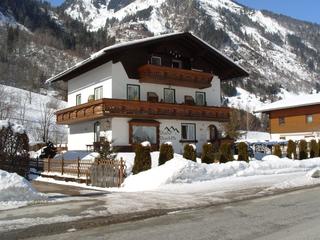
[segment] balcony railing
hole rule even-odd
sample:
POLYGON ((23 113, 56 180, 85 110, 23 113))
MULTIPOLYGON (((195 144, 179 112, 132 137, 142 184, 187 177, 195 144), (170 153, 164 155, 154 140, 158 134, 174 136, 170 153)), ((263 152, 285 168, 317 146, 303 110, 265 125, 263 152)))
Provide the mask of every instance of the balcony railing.
POLYGON ((113 99, 100 99, 58 111, 56 114, 58 124, 69 124, 109 117, 125 117, 132 118, 155 119, 173 119, 188 120, 211 121, 227 122, 229 118, 229 108, 221 107, 216 107, 189 105, 184 104, 156 103, 144 101, 140 101, 113 99))
POLYGON ((188 87, 202 89, 210 87, 213 76, 211 73, 208 73, 199 71, 182 69, 147 64, 142 66, 138 69, 139 75, 139 81, 143 83, 149 83, 162 84, 176 86, 188 87))

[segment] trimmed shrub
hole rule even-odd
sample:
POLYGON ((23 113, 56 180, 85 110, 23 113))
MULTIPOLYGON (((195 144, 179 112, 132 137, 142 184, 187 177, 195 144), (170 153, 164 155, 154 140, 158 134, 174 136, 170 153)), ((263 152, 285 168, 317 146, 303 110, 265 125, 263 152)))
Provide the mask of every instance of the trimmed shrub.
POLYGON ((224 143, 220 145, 220 150, 219 148, 220 156, 220 160, 219 158, 220 163, 225 163, 231 161, 233 161, 234 160, 231 149, 231 144, 227 143, 224 143))
POLYGON ((319 147, 317 141, 316 143, 316 139, 315 141, 314 139, 310 141, 310 158, 314 158, 319 156, 319 147))
POLYGON ((151 169, 151 156, 150 151, 151 153, 151 147, 149 146, 143 146, 140 144, 136 146, 135 151, 135 155, 133 168, 132 170, 133 174, 137 174, 143 171, 145 171, 151 169))
POLYGON ((187 144, 184 147, 184 151, 183 156, 184 158, 189 160, 196 161, 196 150, 194 146, 195 145, 187 144))
POLYGON ((297 155, 296 144, 294 141, 290 140, 288 141, 287 152, 287 157, 291 159, 297 159, 297 155))
POLYGON ((299 145, 299 158, 300 160, 307 159, 308 157, 308 151, 307 142, 304 140, 300 140, 299 145))
POLYGON ((282 153, 281 148, 279 144, 275 144, 277 145, 274 145, 273 155, 278 156, 280 159, 282 157, 282 153))
POLYGON ((238 161, 244 161, 248 162, 249 161, 248 150, 248 146, 245 142, 241 142, 237 144, 238 152, 238 161))
POLYGON ((174 156, 174 152, 173 148, 171 144, 163 143, 163 145, 162 143, 160 147, 159 160, 158 158, 159 165, 161 165, 165 163, 167 161, 171 160, 174 156))
POLYGON ((205 143, 202 148, 202 152, 201 159, 202 163, 205 163, 210 164, 214 162, 215 158, 215 150, 213 144, 209 143, 205 143))

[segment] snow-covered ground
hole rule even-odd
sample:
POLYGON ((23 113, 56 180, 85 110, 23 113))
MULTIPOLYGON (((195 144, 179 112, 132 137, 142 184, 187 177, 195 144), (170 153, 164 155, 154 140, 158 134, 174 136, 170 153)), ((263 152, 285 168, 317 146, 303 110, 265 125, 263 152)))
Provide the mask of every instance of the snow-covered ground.
MULTIPOLYGON (((0 83, 0 92, 5 94, 4 101, 9 103, 11 107, 10 113, 8 117, 12 122, 16 122, 25 126, 27 132, 29 137, 29 142, 36 142, 42 138, 39 135, 39 130, 42 119, 47 118, 51 118, 54 123, 55 121, 55 117, 53 113, 58 109, 63 108, 67 106, 67 102, 59 100, 54 97, 40 94, 9 86, 1 85, 0 83)), ((65 143, 66 140, 65 137, 68 129, 64 126, 59 126, 53 125, 51 130, 55 134, 57 138, 61 143, 65 143)))
POLYGON ((9 173, 0 169, 0 210, 15 208, 23 206, 32 203, 45 200, 47 198, 42 194, 37 192, 31 185, 27 180, 20 176, 15 173, 9 173))

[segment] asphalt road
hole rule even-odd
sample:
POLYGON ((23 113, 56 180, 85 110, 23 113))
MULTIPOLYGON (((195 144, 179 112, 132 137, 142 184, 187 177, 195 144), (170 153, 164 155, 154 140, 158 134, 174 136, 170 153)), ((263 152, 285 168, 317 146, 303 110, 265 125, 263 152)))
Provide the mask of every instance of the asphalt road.
POLYGON ((308 189, 279 195, 234 203, 178 212, 173 212, 163 216, 137 221, 94 228, 78 231, 75 229, 69 229, 66 233, 38 238, 41 239, 52 239, 56 240, 63 239, 123 239, 121 240, 134 239, 141 240, 148 239, 161 240, 182 239, 186 240, 205 239, 230 239, 235 240, 240 239, 247 240, 254 239, 265 240, 278 239, 285 240, 320 239, 320 187, 308 189))

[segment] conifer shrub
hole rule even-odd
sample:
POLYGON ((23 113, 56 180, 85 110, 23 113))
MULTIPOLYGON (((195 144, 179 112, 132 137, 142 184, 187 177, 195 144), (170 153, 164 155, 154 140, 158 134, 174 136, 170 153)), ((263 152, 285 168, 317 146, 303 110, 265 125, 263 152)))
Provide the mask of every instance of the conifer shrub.
POLYGON ((288 141, 287 150, 287 157, 291 159, 297 159, 297 155, 296 144, 294 141, 290 140, 288 141))
POLYGON ((203 164, 204 163, 210 164, 214 162, 215 158, 215 151, 214 147, 212 143, 205 143, 202 148, 201 160, 203 164))
POLYGON ((277 145, 274 145, 273 155, 278 156, 280 159, 282 156, 282 152, 281 148, 279 144, 275 144, 277 145))
POLYGON ((238 161, 244 161, 248 162, 249 161, 248 150, 248 146, 245 142, 241 142, 237 144, 238 152, 238 161))
POLYGON ((234 160, 231 149, 231 144, 227 143, 222 143, 224 144, 221 144, 219 149, 220 155, 220 160, 219 158, 220 163, 225 163, 231 161, 233 161, 234 160))
POLYGON ((174 157, 174 151, 172 145, 167 143, 163 143, 163 145, 162 143, 160 147, 159 160, 158 158, 159 165, 161 165, 170 160, 174 157))
POLYGON ((307 159, 308 157, 308 151, 307 142, 304 140, 300 140, 299 144, 298 148, 299 146, 299 158, 300 160, 307 159))
POLYGON ((319 156, 319 147, 317 141, 316 143, 316 139, 315 141, 314 139, 310 141, 310 158, 314 158, 319 156))
POLYGON ((151 153, 151 149, 150 145, 148 146, 144 146, 140 144, 138 144, 135 149, 135 155, 133 168, 132 170, 133 174, 137 174, 143 171, 145 171, 151 169, 151 156, 150 151, 151 153))
POLYGON ((196 150, 194 145, 190 144, 186 144, 184 147, 184 151, 183 156, 184 158, 189 160, 196 161, 196 150))

